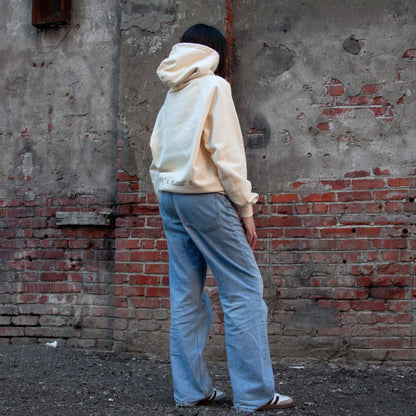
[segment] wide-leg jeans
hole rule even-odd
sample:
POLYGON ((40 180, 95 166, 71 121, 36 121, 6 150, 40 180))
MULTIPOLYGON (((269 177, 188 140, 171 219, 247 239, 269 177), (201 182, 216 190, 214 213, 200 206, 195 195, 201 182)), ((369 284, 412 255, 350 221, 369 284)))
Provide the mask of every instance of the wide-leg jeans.
POLYGON ((247 242, 245 232, 235 207, 226 195, 218 193, 196 194, 186 194, 162 192, 159 205, 168 244, 171 309, 171 361, 175 400, 178 404, 190 405, 209 396, 214 389, 203 358, 203 351, 207 340, 212 318, 211 306, 204 289, 208 264, 215 278, 224 314, 227 360, 233 392, 234 405, 236 409, 252 411, 271 400, 275 390, 267 333, 267 308, 263 298, 263 282, 252 251, 247 242))

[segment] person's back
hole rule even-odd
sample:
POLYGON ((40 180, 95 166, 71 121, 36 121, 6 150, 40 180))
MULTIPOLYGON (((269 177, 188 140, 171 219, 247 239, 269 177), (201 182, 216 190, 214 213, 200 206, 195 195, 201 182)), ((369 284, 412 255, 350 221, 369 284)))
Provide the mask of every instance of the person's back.
POLYGON ((294 404, 292 398, 274 393, 274 380, 267 339, 267 307, 262 298, 263 282, 252 251, 257 241, 252 206, 259 196, 251 191, 251 184, 247 179, 244 144, 228 81, 214 74, 224 74, 227 40, 214 28, 203 25, 195 25, 186 31, 180 43, 174 46, 170 55, 158 68, 158 76, 170 89, 157 119, 151 140, 153 161, 150 170, 155 192, 160 197, 159 207, 168 244, 169 258, 169 277, 171 308, 171 362, 174 385, 174 398, 178 406, 206 405, 224 397, 223 393, 214 388, 203 358, 203 352, 208 336, 212 318, 210 303, 204 289, 208 264, 215 277, 224 313, 227 355, 235 408, 242 411, 290 407, 294 404))

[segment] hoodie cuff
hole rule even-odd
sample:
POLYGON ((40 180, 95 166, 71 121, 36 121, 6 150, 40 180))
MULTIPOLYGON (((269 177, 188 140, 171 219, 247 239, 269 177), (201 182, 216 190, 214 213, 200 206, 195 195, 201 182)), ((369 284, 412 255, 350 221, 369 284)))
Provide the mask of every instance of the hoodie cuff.
POLYGON ((240 208, 240 217, 249 217, 253 216, 253 212, 252 205, 250 204, 240 208))

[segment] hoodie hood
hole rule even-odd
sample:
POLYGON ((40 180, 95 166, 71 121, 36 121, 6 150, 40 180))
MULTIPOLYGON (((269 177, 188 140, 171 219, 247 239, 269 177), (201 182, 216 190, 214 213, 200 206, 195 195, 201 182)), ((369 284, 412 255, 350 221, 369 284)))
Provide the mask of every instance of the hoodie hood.
POLYGON ((170 88, 176 90, 184 87, 186 83, 195 78, 205 75, 213 75, 219 63, 219 56, 216 51, 204 45, 191 43, 180 43, 173 46, 172 50, 168 58, 162 61, 157 70, 160 80, 170 88))

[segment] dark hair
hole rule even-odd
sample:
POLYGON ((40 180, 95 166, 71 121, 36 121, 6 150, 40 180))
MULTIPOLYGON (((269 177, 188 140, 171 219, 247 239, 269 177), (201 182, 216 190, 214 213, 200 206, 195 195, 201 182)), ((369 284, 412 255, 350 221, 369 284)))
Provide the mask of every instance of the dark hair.
POLYGON ((181 39, 181 42, 186 43, 193 43, 205 45, 217 51, 220 57, 218 67, 214 73, 224 78, 226 74, 226 63, 228 44, 226 39, 220 31, 214 27, 203 24, 195 24, 186 30, 181 39))

